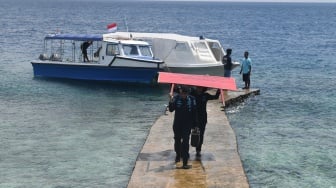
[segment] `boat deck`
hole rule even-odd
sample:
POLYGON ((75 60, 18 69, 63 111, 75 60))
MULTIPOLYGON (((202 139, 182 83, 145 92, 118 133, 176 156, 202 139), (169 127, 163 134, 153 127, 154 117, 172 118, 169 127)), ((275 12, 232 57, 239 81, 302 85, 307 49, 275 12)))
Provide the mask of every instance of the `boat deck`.
MULTIPOLYGON (((152 187, 159 188, 163 187, 168 188, 181 188, 185 187, 212 188, 216 187, 239 188, 245 188, 249 187, 248 181, 243 168, 237 148, 236 136, 227 119, 222 107, 222 103, 218 100, 208 101, 207 111, 208 109, 208 122, 205 134, 204 143, 202 149, 202 155, 199 159, 195 156, 196 152, 194 147, 190 147, 190 159, 188 163, 192 165, 192 169, 181 169, 182 162, 175 164, 175 153, 173 149, 173 133, 172 128, 174 113, 166 112, 166 114, 159 117, 152 127, 145 143, 141 151, 138 156, 133 173, 128 184, 128 188, 148 188, 152 187)), ((237 92, 229 92, 225 94, 225 99, 227 106, 252 94, 259 94, 259 89, 252 89, 250 90, 241 90, 237 92)))

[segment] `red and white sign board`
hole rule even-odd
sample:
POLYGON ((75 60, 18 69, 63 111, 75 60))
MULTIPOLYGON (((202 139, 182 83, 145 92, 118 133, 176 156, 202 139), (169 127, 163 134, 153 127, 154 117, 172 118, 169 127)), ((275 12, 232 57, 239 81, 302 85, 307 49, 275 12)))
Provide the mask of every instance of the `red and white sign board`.
POLYGON ((161 83, 167 83, 178 84, 194 86, 201 86, 211 88, 215 88, 227 90, 233 90, 233 91, 237 90, 237 85, 236 87, 235 79, 231 77, 230 78, 226 77, 217 76, 203 75, 183 74, 177 73, 159 72, 158 82, 161 83))

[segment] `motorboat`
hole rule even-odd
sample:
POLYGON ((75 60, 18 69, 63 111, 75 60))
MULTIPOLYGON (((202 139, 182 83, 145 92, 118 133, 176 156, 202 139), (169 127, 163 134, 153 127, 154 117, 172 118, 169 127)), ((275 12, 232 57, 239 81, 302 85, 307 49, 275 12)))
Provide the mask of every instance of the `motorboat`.
POLYGON ((37 60, 31 61, 35 77, 45 77, 62 78, 86 80, 128 82, 151 83, 156 81, 159 71, 163 71, 164 65, 163 61, 154 57, 151 46, 148 42, 144 41, 129 39, 120 39, 106 38, 101 34, 65 34, 59 33, 57 34, 48 34, 44 39, 44 43, 43 52, 37 60), (86 41, 91 44, 86 48, 87 60, 84 59, 83 45, 86 41))
MULTIPOLYGON (((197 74, 206 75, 204 74, 219 76, 223 76, 224 70, 222 59, 226 53, 222 46, 218 40, 211 39, 200 36, 201 37, 195 37, 171 33, 151 33, 129 32, 116 32, 112 33, 104 34, 104 38, 109 39, 128 39, 145 41, 152 45, 152 50, 155 57, 161 59, 165 62, 165 70, 169 72, 178 73, 197 74)), ((240 66, 240 62, 233 62, 233 68, 240 66)))

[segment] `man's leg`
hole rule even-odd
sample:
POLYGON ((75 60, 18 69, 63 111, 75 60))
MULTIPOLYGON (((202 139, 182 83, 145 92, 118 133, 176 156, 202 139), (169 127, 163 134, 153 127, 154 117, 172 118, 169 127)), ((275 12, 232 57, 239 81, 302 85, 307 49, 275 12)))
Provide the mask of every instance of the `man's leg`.
POLYGON ((196 156, 199 157, 201 156, 201 151, 204 138, 205 129, 205 125, 201 125, 200 128, 200 140, 199 144, 196 148, 196 156))
POLYGON ((176 155, 175 162, 179 162, 181 157, 182 149, 182 145, 181 141, 182 137, 180 131, 181 130, 176 129, 178 128, 173 127, 174 135, 174 149, 176 153, 176 155))
POLYGON ((189 132, 184 132, 182 140, 182 151, 183 167, 185 169, 187 169, 192 168, 190 167, 192 166, 188 165, 189 153, 189 143, 190 133, 190 129, 189 132))

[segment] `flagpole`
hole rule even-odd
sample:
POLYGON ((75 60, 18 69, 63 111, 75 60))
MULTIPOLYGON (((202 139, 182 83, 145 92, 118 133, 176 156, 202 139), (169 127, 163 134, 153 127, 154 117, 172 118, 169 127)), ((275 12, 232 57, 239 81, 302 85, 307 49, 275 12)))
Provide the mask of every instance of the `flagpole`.
POLYGON ((125 15, 124 17, 124 23, 126 28, 126 32, 128 32, 128 27, 125 15))

